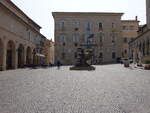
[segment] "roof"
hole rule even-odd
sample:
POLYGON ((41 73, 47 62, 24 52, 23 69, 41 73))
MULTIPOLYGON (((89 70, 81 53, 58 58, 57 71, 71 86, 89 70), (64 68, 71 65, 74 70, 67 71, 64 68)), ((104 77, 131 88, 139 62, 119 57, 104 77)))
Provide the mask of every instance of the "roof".
POLYGON ((132 43, 147 33, 150 32, 150 29, 147 29, 147 30, 135 38, 133 41, 129 42, 130 45, 132 43))
POLYGON ((139 28, 138 32, 139 32, 147 27, 147 24, 143 25, 140 25, 139 28))
MULTIPOLYGON (((0 4, 1 4, 6 8, 18 18, 24 23, 28 25, 32 30, 34 30, 34 32, 38 33, 42 38, 46 39, 46 37, 38 31, 36 30, 35 30, 36 29, 29 24, 25 22, 27 21, 25 21, 17 15, 14 13, 13 12, 13 11, 8 8, 3 4, 0 2, 0 4)), ((42 28, 38 25, 39 24, 33 23, 37 25, 37 27, 38 27, 42 28)), ((35 22, 33 21, 28 17, 27 17, 30 21, 35 22)), ((12 2, 10 0, 6 0, 8 2, 12 2)), ((20 11, 22 10, 18 9, 16 10, 20 10, 20 11)), ((16 4, 15 7, 17 7, 16 4)), ((22 11, 22 13, 23 13, 23 12, 22 11)), ((25 15, 25 14, 24 13, 24 15, 25 15)))
POLYGON ((52 12, 53 17, 55 17, 55 15, 69 15, 67 16, 71 15, 70 16, 74 15, 75 16, 79 15, 82 16, 80 15, 84 16, 82 15, 87 16, 91 15, 94 16, 121 16, 125 13, 121 13, 109 12, 52 12))
POLYGON ((13 6, 11 7, 13 7, 17 10, 24 16, 28 19, 30 20, 28 21, 31 21, 34 25, 40 29, 42 27, 40 26, 35 22, 28 16, 18 7, 10 0, 5 0, 9 3, 11 3, 9 4, 13 6))
POLYGON ((138 20, 121 20, 121 22, 141 22, 138 20))

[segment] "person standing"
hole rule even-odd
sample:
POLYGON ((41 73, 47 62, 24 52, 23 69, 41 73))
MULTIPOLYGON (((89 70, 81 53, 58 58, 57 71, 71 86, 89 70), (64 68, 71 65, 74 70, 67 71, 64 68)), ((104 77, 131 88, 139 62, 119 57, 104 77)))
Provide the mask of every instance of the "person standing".
POLYGON ((60 66, 61 64, 59 60, 57 62, 57 68, 60 69, 60 66))

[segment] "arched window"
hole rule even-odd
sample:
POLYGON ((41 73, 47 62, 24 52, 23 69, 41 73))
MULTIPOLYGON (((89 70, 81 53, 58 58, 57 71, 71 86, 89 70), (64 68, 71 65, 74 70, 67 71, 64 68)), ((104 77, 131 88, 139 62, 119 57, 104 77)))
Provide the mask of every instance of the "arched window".
POLYGON ((99 26, 99 31, 103 30, 103 25, 100 21, 99 26))
POLYGON ((99 39, 100 43, 104 42, 103 41, 103 35, 101 33, 99 39))
POLYGON ((63 30, 65 29, 65 23, 66 22, 62 21, 60 23, 60 29, 63 30))
POLYGON ((61 35, 60 38, 60 42, 66 42, 66 36, 65 35, 61 35))
POLYGON ((84 27, 86 27, 86 31, 91 31, 92 25, 90 22, 86 22, 86 26, 84 27))
POLYGON ((79 35, 77 34, 73 34, 73 38, 72 36, 73 40, 73 42, 79 42, 79 35))

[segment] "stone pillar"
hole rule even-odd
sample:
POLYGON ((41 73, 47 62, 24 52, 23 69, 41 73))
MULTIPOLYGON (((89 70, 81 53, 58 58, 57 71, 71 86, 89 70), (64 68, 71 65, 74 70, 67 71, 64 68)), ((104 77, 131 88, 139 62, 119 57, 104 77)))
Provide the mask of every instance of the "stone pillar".
POLYGON ((2 66, 2 70, 6 70, 6 63, 7 51, 7 45, 8 44, 4 43, 3 48, 3 57, 2 66))
POLYGON ((14 51, 14 59, 13 57, 14 61, 14 69, 17 69, 18 67, 18 47, 16 47, 14 51))
POLYGON ((24 48, 24 57, 23 55, 24 61, 23 60, 24 64, 25 66, 26 64, 26 58, 27 54, 26 51, 27 53, 27 48, 24 48))
POLYGON ((33 49, 31 49, 31 64, 33 64, 33 49))

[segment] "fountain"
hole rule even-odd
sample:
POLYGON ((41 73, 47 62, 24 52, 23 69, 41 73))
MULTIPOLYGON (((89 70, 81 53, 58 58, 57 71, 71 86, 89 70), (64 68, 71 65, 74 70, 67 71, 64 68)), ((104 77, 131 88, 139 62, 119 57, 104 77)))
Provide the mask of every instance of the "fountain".
POLYGON ((78 48, 77 51, 77 57, 75 66, 71 67, 70 70, 95 70, 95 67, 91 66, 88 62, 92 57, 93 55, 93 51, 90 49, 86 49, 78 48))
POLYGON ((91 60, 93 55, 94 55, 92 47, 94 46, 98 46, 92 42, 91 39, 94 38, 94 34, 90 34, 87 36, 87 40, 86 43, 82 43, 80 46, 84 47, 82 48, 78 48, 77 51, 77 57, 75 66, 71 67, 70 70, 95 70, 95 67, 94 67, 87 62, 90 60, 91 60))

